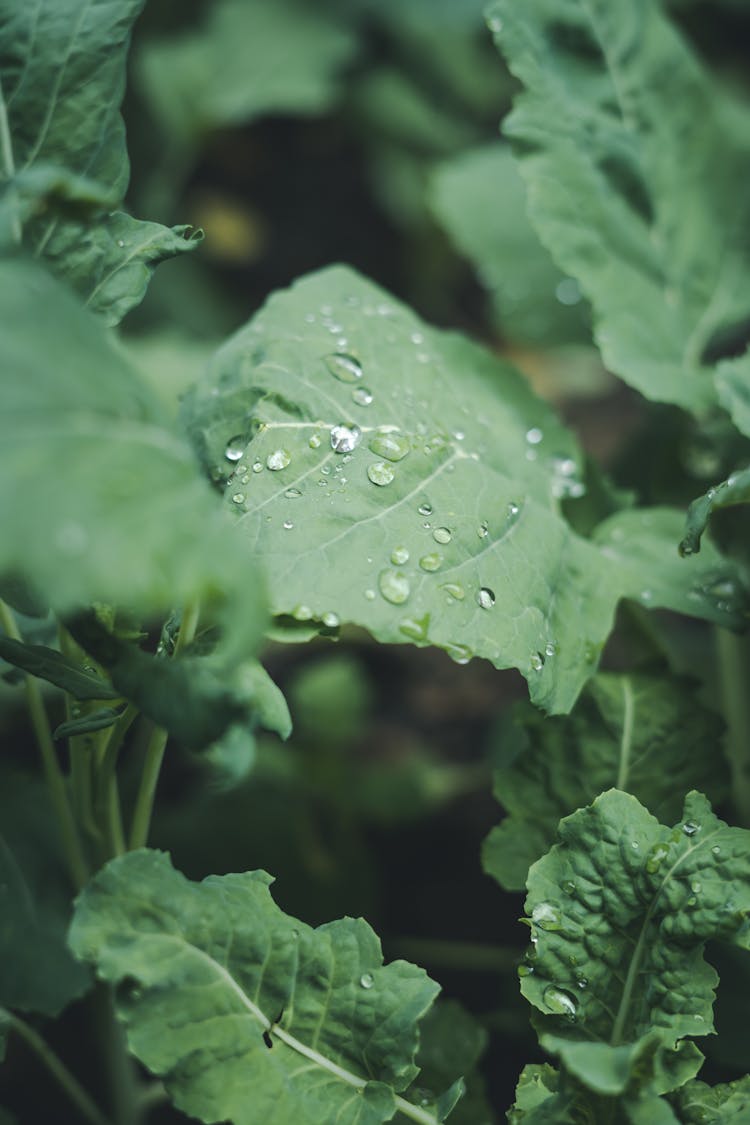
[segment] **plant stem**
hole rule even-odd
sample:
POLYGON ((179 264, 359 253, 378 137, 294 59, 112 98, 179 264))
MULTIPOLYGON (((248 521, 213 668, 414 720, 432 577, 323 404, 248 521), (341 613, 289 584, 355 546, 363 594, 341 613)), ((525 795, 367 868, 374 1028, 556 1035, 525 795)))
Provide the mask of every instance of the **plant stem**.
MULTIPOLYGON (((27 702, 33 728, 41 755, 45 779, 59 824, 65 856, 71 877, 76 889, 80 889, 88 879, 87 867, 67 793, 65 781, 58 762, 40 688, 36 678, 28 674, 24 676, 27 702)), ((15 640, 22 641, 14 616, 4 601, 0 600, 0 623, 8 636, 15 640)))
POLYGON ((98 1029, 98 1040, 101 1045, 108 1088, 111 1092, 111 1109, 115 1125, 139 1125, 143 1116, 142 1090, 133 1060, 129 1054, 124 1031, 116 1016, 112 988, 102 984, 94 991, 95 1016, 98 1029))
MULTIPOLYGON (((146 846, 148 839, 156 790, 168 736, 167 731, 154 725, 147 746, 143 770, 134 812, 129 841, 129 850, 146 846)), ((200 606, 198 602, 185 606, 179 631, 175 645, 173 657, 177 657, 195 636, 200 616, 200 606)))
POLYGON ((741 637, 718 627, 715 632, 720 678, 720 689, 725 719, 727 724, 727 754, 732 775, 732 795, 740 825, 750 828, 750 701, 747 696, 750 685, 750 642, 747 637, 741 637))
POLYGON ((106 839, 109 856, 122 855, 126 849, 120 806, 116 772, 117 761, 123 741, 138 712, 134 705, 129 704, 114 726, 107 733, 107 737, 97 755, 95 811, 97 822, 101 827, 106 839))
MULTIPOLYGON (((2 161, 2 171, 4 180, 12 181, 15 175, 15 167, 9 123, 7 113, 7 108, 1 82, 0 83, 0 157, 2 161)), ((18 213, 12 217, 12 234, 15 242, 20 245, 22 238, 22 228, 18 213)), ((12 197, 17 198, 17 192, 11 187, 12 197)))
POLYGON ((11 1027, 36 1054, 61 1087, 91 1125, 110 1125, 109 1121, 98 1108, 87 1092, 40 1035, 22 1019, 8 1012, 8 1017, 11 1027))

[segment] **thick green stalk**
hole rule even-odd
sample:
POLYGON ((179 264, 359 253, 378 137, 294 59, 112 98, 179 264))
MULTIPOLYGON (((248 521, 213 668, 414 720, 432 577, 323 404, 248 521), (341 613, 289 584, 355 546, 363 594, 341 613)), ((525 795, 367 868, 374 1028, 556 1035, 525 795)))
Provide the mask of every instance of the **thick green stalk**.
POLYGON ((105 837, 109 857, 124 854, 126 848, 117 783, 116 768, 119 753, 126 735, 138 713, 134 705, 129 704, 116 723, 106 732, 97 754, 96 779, 95 814, 97 822, 105 837))
POLYGON ((88 1093, 39 1034, 21 1018, 9 1013, 8 1017, 11 1029, 32 1049, 71 1101, 91 1125, 111 1125, 108 1120, 95 1104, 88 1093))
POLYGON ((732 777, 732 795, 739 823, 745 827, 750 827, 750 699, 747 692, 750 687, 750 639, 746 636, 739 636, 717 627, 715 634, 719 671, 721 679, 719 687, 723 704, 724 716, 728 727, 726 745, 732 777))
MULTIPOLYGON (((4 180, 11 181, 15 175, 15 164, 6 104, 1 81, 0 82, 0 160, 2 164, 2 175, 4 180)), ((12 234, 15 242, 20 245, 22 238, 22 227, 18 215, 14 215, 12 221, 12 234)), ((15 191, 12 187, 8 190, 15 196, 15 191)))
MULTIPOLYGON (((46 782, 58 821, 65 856, 71 877, 76 888, 80 889, 88 879, 87 867, 68 796, 64 778, 59 765, 38 681, 32 675, 25 675, 25 684, 27 703, 34 732, 39 747, 46 782)), ((22 640, 13 615, 7 604, 0 599, 0 623, 8 636, 15 640, 22 640)))

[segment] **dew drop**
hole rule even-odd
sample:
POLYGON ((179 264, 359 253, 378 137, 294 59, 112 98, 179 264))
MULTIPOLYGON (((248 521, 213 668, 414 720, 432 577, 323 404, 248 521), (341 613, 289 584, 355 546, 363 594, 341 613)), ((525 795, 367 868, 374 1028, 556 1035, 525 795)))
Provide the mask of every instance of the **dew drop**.
POLYGON ((308 444, 310 448, 315 449, 320 447, 321 443, 321 437, 317 434, 313 434, 309 439, 308 444))
POLYGON ((557 646, 554 641, 549 641, 545 646, 545 657, 551 658, 555 656, 557 652, 557 646))
POLYGON ((255 461, 252 466, 252 470, 255 474, 262 472, 263 466, 260 461, 255 461))
POLYGON ((378 431, 369 442, 369 449, 378 456, 393 462, 397 462, 403 459, 410 451, 411 446, 408 437, 399 431, 378 431))
POLYGON ((643 589, 640 594, 639 597, 642 602, 647 603, 651 602, 653 599, 653 592, 649 589, 643 589))
POLYGON ((478 528, 477 531, 479 538, 487 538, 489 529, 487 521, 483 521, 478 528))
POLYGON ((721 850, 719 846, 715 845, 716 846, 713 846, 711 850, 714 855, 719 855, 721 850))
POLYGON ((291 612, 295 620, 303 621, 307 621, 311 620, 313 616, 313 612, 311 608, 304 604, 300 604, 291 612))
POLYGON ((577 1002, 574 997, 564 991, 553 986, 549 986, 544 990, 543 997, 545 1003, 550 1012, 556 1014, 565 1016, 572 1021, 576 1018, 577 1008, 577 1002))
POLYGON ((339 626, 340 622, 340 617, 334 612, 330 611, 322 614, 321 620, 324 625, 329 628, 335 628, 339 626))
POLYGON ((419 560, 419 564, 422 570, 429 572, 433 572, 438 571, 443 561, 443 557, 440 554, 435 552, 422 556, 419 560))
POLYGON ((238 492, 232 495, 232 499, 233 503, 238 504, 238 505, 244 503, 245 499, 245 494, 241 492, 238 492))
MULTIPOLYGON (((337 351, 324 357, 324 362, 330 373, 339 381, 345 383, 354 383, 361 379, 363 371, 361 363, 356 358, 349 354, 337 351)), ((340 327, 336 327, 336 332, 340 332, 340 327)))
POLYGON ((510 502, 507 506, 508 517, 514 517, 518 515, 520 508, 518 504, 514 502, 510 502))
POLYGON ((544 665, 544 659, 540 653, 536 652, 531 655, 530 660, 530 665, 532 670, 537 672, 541 671, 544 665))
POLYGON ((390 558, 391 563, 397 566, 403 565, 404 563, 408 562, 410 555, 409 550, 404 546, 398 546, 392 550, 390 558))
POLYGON ((526 441, 530 444, 535 445, 540 443, 543 438, 543 433, 541 429, 537 427, 533 427, 526 432, 526 441))
POLYGON ((659 843, 652 847, 646 860, 646 871, 650 874, 654 875, 670 852, 666 845, 659 843))
POLYGON ((696 880, 690 883, 691 891, 695 894, 699 894, 702 889, 702 884, 696 880))
POLYGON ((584 976, 578 977, 576 982, 579 989, 584 990, 588 985, 588 979, 584 976))
POLYGON ((240 461, 247 445, 247 441, 244 435, 240 434, 230 438, 225 449, 225 458, 232 463, 240 461))
POLYGON ((573 278, 568 277, 563 279, 556 285, 555 292, 555 296, 558 302, 565 306, 574 306, 580 303, 582 297, 580 288, 578 282, 573 278))
POLYGON ((571 895, 575 893, 576 888, 575 883, 571 880, 565 880, 561 885, 562 889, 566 894, 571 895))
POLYGON ((369 465, 367 471, 367 475, 370 481, 374 484, 383 487, 391 483, 394 479, 395 473, 392 467, 383 461, 378 461, 369 465))
POLYGON ((293 529, 294 525, 292 521, 290 520, 286 520, 283 524, 283 528, 286 530, 289 530, 293 529))
POLYGON ((467 646, 463 644, 450 642, 445 645, 445 650, 454 662, 460 665, 467 664, 473 658, 474 654, 472 650, 467 646))
POLYGON ((399 631, 406 636, 415 641, 423 641, 427 639, 430 619, 429 613, 419 619, 412 617, 403 619, 399 624, 399 631))
POLYGON ((699 831, 700 825, 693 821, 688 821, 683 824, 682 829, 683 833, 689 837, 694 836, 699 831))
POLYGON ((392 604, 399 605, 407 601, 410 593, 410 585, 407 577, 401 573, 394 570, 386 569, 380 572, 378 579, 378 585, 380 592, 385 599, 392 604))
POLYGON ((452 535, 451 531, 446 527, 438 527, 433 532, 433 539, 437 542, 444 545, 451 541, 452 535))
POLYGON ((639 850, 640 846, 640 844, 636 841, 632 841, 631 844, 631 848, 634 850, 639 850))
POLYGON ((376 595, 375 590, 369 588, 364 591, 364 596, 366 600, 371 601, 375 599, 376 595))
POLYGON ((266 465, 269 470, 276 471, 284 469, 290 464, 291 458, 288 452, 284 449, 277 449, 267 456, 266 465))
POLYGON ((561 929, 561 919, 559 910, 547 902, 542 902, 535 905, 532 911, 531 917, 532 921, 542 929, 548 931, 556 931, 561 929))
POLYGON ((518 966, 517 972, 519 977, 525 977, 534 974, 534 967, 527 964, 522 964, 518 966))
POLYGON ((352 399, 357 405, 367 407, 373 402, 374 397, 372 393, 368 388, 362 387, 356 387, 352 392, 352 399))
POLYGON ((503 23, 499 17, 493 16, 487 18, 487 25, 490 31, 494 34, 498 34, 502 31, 503 23))
POLYGON ((477 602, 480 608, 487 610, 495 606, 496 598, 493 590, 487 587, 481 587, 477 594, 477 602))
POLYGON ((288 499, 294 499, 299 498, 302 494, 300 490, 294 487, 291 487, 285 491, 284 496, 288 499))
POLYGON ((423 516, 428 516, 432 514, 433 510, 432 505, 428 503, 423 503, 418 509, 419 514, 423 516))
POLYGON ((363 973, 360 978, 360 983, 361 987, 368 990, 372 988, 374 984, 374 976, 370 973, 363 973))
POLYGON ((441 585, 441 589, 445 590, 451 599, 458 601, 462 601, 465 597, 465 592, 463 587, 457 583, 446 583, 441 585))
POLYGON ((117 243, 117 244, 119 248, 124 248, 125 244, 124 240, 118 238, 117 243))
POLYGON ((330 434, 330 440, 331 448, 337 453, 343 454, 350 453, 360 444, 362 435, 359 427, 355 425, 350 426, 343 424, 339 424, 332 427, 330 434))

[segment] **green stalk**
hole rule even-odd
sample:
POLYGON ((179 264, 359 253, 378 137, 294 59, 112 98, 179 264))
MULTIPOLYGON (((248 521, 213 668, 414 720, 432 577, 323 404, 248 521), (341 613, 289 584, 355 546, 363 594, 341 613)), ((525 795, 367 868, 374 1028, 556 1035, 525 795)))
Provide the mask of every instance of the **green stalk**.
POLYGON ((747 695, 750 684, 750 640, 747 636, 741 637, 721 628, 716 628, 714 633, 717 652, 720 678, 719 691, 722 699, 724 715, 728 727, 726 745, 732 777, 732 795, 740 825, 750 828, 750 700, 747 695))
POLYGON ((95 810, 96 821, 105 835, 108 857, 124 854, 126 848, 119 798, 116 771, 118 756, 124 740, 138 712, 134 705, 129 704, 114 726, 109 728, 97 754, 95 810))
MULTIPOLYGON (((147 845, 156 791, 168 736, 167 731, 154 725, 147 746, 142 774, 134 812, 129 841, 130 851, 147 845)), ((200 606, 197 602, 185 608, 174 650, 173 657, 178 657, 181 652, 194 638, 200 617, 200 606)))
MULTIPOLYGON (((7 113, 7 108, 1 82, 0 80, 0 158, 2 162, 3 178, 11 182, 15 175, 15 167, 9 123, 7 113)), ((12 218, 12 232, 14 241, 20 245, 22 238, 22 229, 20 220, 17 214, 12 218)), ((11 188, 12 195, 17 197, 15 190, 11 188)))
POLYGON ((6 1013, 10 1026, 27 1045, 32 1049, 72 1102, 91 1125, 111 1125, 108 1120, 95 1104, 88 1093, 39 1034, 25 1021, 10 1013, 6 1013))
MULTIPOLYGON (((27 702, 33 729, 40 751, 45 779, 59 824, 65 858, 75 887, 79 890, 88 880, 88 870, 69 801, 64 778, 56 754, 40 688, 36 678, 28 674, 24 676, 27 702)), ((17 641, 22 641, 14 616, 4 601, 0 600, 0 623, 8 636, 17 641)))
POLYGON ((141 1085, 134 1061, 129 1054, 124 1030, 116 1017, 113 992, 108 985, 99 985, 95 990, 93 997, 95 1018, 97 1026, 97 1040, 102 1052, 107 1086, 110 1092, 112 1116, 116 1125, 140 1125, 144 1113, 141 1085))

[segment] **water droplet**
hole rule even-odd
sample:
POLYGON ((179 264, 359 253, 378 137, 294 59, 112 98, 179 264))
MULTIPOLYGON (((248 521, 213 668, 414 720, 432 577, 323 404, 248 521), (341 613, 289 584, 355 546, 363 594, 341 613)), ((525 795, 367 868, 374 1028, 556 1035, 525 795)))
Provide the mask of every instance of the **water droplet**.
POLYGON ((424 337, 422 333, 414 330, 411 334, 410 338, 412 343, 416 345, 420 344, 424 342, 424 337))
POLYGON ((255 461, 252 466, 252 470, 255 474, 262 472, 263 466, 260 461, 255 461))
POLYGON ((576 888, 575 883, 571 880, 565 880, 561 885, 562 889, 566 894, 571 895, 575 893, 576 888))
POLYGON ((668 847, 662 843, 658 843, 651 848, 646 861, 646 871, 650 874, 655 874, 669 853, 668 847))
POLYGON ((303 621, 311 620, 313 616, 313 611, 308 605, 300 604, 292 611, 292 615, 296 620, 303 621))
POLYGON ((403 619, 399 624, 399 631, 411 639, 417 641, 423 641, 427 639, 430 619, 429 613, 419 619, 411 617, 403 619))
POLYGON ((477 594, 477 604, 483 609, 487 610, 495 606, 496 598, 493 590, 487 587, 481 587, 477 594))
POLYGON ((465 592, 463 587, 457 583, 444 583, 440 588, 446 591, 450 598, 456 601, 462 601, 465 597, 465 592))
POLYGON ((641 601, 645 603, 650 603, 653 599, 653 593, 650 589, 645 589, 641 591, 639 596, 641 601))
POLYGON ((291 458, 288 452, 284 449, 277 449, 267 456, 266 465, 269 470, 276 471, 284 469, 290 464, 291 458))
POLYGON ((690 883, 691 891, 695 894, 699 894, 702 889, 702 884, 696 880, 690 883))
POLYGON ((366 600, 371 601, 375 599, 376 595, 375 590, 369 588, 364 591, 364 596, 366 600))
POLYGON ((544 991, 543 996, 544 1002, 551 1013, 565 1016, 572 1021, 576 1018, 577 1008, 577 1002, 574 997, 564 991, 553 986, 549 986, 544 991))
POLYGON ((318 448, 321 444, 321 437, 317 434, 313 434, 309 439, 308 444, 310 448, 314 449, 318 448))
POLYGON ((408 437, 399 431, 378 431, 369 442, 369 448, 373 453, 390 461, 397 462, 403 459, 410 451, 411 446, 408 437))
MULTIPOLYGON (((361 363, 350 354, 338 352, 330 354, 324 357, 324 361, 330 373, 338 380, 345 383, 354 383, 361 379, 363 371, 361 363)), ((340 327, 336 326, 336 333, 341 331, 340 327)))
POLYGON ((445 650, 454 662, 460 665, 467 664, 473 658, 474 654, 472 650, 466 645, 458 643, 448 642, 445 646, 445 650))
POLYGON ((410 556, 409 550, 404 546, 399 546, 394 548, 389 559, 394 565, 398 566, 402 565, 408 561, 410 556))
POLYGON ((545 646, 545 656, 550 658, 555 656, 557 652, 557 646, 554 641, 549 641, 545 646))
POLYGON ((290 520, 286 520, 283 524, 283 528, 286 530, 289 530, 293 529, 294 525, 292 521, 290 520))
POLYGON ((245 494, 241 492, 238 492, 232 495, 232 501, 236 504, 240 504, 244 503, 245 499, 245 494))
POLYGON ((683 824, 682 829, 684 834, 690 837, 694 836, 699 831, 700 825, 693 821, 688 821, 683 824))
POLYGON ((435 541, 441 544, 446 544, 450 542, 452 537, 451 531, 446 527, 438 527, 433 532, 433 537, 435 541))
POLYGON ((519 977, 525 977, 534 974, 534 967, 527 964, 520 964, 517 971, 519 977))
POLYGON ((395 473, 392 467, 383 461, 377 461, 368 466, 367 473, 369 480, 374 484, 380 486, 386 486, 394 480, 395 473))
POLYGON ((294 487, 291 487, 285 491, 284 496, 289 499, 294 499, 299 498, 302 494, 300 490, 294 487))
POLYGON ((359 427, 355 425, 350 426, 343 424, 339 424, 332 427, 330 434, 330 440, 331 448, 337 453, 350 453, 360 444, 361 438, 361 431, 359 427))
POLYGON ((518 515, 520 508, 518 504, 514 502, 509 502, 507 506, 508 517, 514 517, 518 515))
POLYGON ((424 571, 431 572, 437 571, 440 567, 443 561, 443 557, 438 553, 430 553, 419 558, 419 565, 424 571))
POLYGON ((498 34, 502 31, 503 25, 502 20, 496 16, 491 16, 487 18, 487 25, 490 31, 494 34, 498 34))
POLYGON ((407 601, 410 593, 410 585, 407 577, 401 573, 390 569, 386 569, 380 572, 378 579, 378 587, 383 597, 392 604, 400 605, 407 601))
MULTIPOLYGON (((433 510, 432 505, 428 503, 423 503, 418 509, 419 514, 423 516, 428 516, 432 514, 433 510)), ((429 524, 424 526, 429 527, 429 524)))
POLYGON ((118 238, 117 243, 117 244, 119 248, 124 248, 125 244, 124 240, 118 238))
POLYGON ((538 652, 531 654, 530 661, 530 665, 532 670, 537 672, 541 671, 544 665, 544 658, 542 654, 538 652))
POLYGON ((360 978, 360 984, 362 988, 367 989, 371 989, 374 984, 374 976, 370 973, 363 973, 360 978))
POLYGON ((555 291, 555 296, 558 302, 566 306, 573 306, 581 302, 582 296, 578 282, 573 278, 565 278, 557 284, 555 291))
POLYGON ((719 846, 715 845, 716 846, 713 846, 711 850, 714 855, 719 855, 721 850, 719 846))
POLYGON ((225 458, 231 462, 238 462, 242 458, 247 444, 247 440, 244 435, 240 434, 230 438, 225 449, 225 458))
POLYGON ((631 848, 634 850, 639 850, 640 846, 640 844, 636 841, 632 841, 631 844, 631 848))
POLYGON ((335 628, 339 626, 340 622, 340 617, 334 612, 330 611, 322 614, 321 620, 324 625, 329 628, 335 628))
POLYGON ((352 392, 352 400, 358 405, 368 407, 373 401, 374 397, 371 391, 365 387, 356 387, 352 392))
POLYGON ((530 444, 535 445, 540 443, 543 438, 543 433, 541 429, 537 427, 532 427, 526 433, 526 441, 530 444))
POLYGON ((576 982, 579 989, 584 990, 588 985, 588 979, 584 976, 580 976, 582 977, 578 977, 576 982))
POLYGON ((477 530, 477 533, 480 538, 486 538, 488 534, 488 521, 483 521, 477 530))
POLYGON ((532 911, 531 917, 532 921, 542 929, 548 931, 556 931, 561 929, 561 918, 559 910, 547 902, 542 902, 535 905, 532 911))

